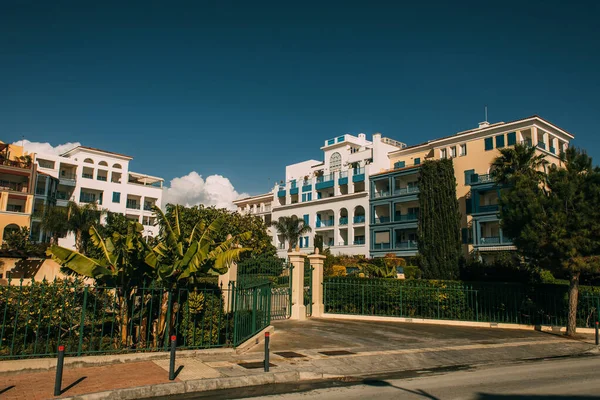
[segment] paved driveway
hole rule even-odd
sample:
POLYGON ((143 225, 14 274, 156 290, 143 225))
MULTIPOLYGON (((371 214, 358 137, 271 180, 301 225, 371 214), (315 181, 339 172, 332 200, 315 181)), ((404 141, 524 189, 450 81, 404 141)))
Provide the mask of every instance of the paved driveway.
MULTIPOLYGON (((306 321, 274 321, 275 332, 271 340, 271 351, 292 351, 310 349, 346 349, 355 352, 365 352, 404 349, 412 349, 480 344, 496 344, 533 341, 562 340, 556 336, 532 330, 512 330, 493 328, 479 328, 392 322, 351 321, 345 320, 320 319, 311 318, 306 321)), ((258 346, 251 351, 259 353, 263 349, 258 346)))

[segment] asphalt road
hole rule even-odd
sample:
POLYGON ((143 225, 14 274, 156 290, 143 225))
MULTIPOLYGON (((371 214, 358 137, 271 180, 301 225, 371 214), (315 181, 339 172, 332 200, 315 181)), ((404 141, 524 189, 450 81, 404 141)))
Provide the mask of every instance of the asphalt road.
POLYGON ((433 373, 426 376, 413 378, 370 379, 356 385, 341 387, 332 387, 303 392, 259 397, 258 398, 274 400, 306 400, 310 397, 335 400, 372 399, 382 400, 387 399, 478 399, 482 400, 501 399, 538 399, 542 398, 565 399, 600 398, 600 357, 557 359, 518 364, 470 369, 449 372, 433 373))
POLYGON ((469 366, 442 368, 435 370, 407 371, 387 376, 381 376, 357 380, 353 382, 331 381, 273 385, 185 395, 175 397, 179 399, 244 399, 287 400, 307 400, 311 398, 334 400, 346 400, 371 399, 375 400, 396 399, 474 399, 478 400, 549 399, 559 400, 566 399, 600 399, 600 355, 539 360, 499 365, 469 366))

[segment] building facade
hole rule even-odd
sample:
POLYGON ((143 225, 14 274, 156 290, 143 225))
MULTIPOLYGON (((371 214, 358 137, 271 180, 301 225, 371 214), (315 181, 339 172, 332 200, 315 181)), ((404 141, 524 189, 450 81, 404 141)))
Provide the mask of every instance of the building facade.
MULTIPOLYGON (((377 132, 369 142, 364 133, 357 136, 347 134, 326 140, 321 148, 323 152, 323 161, 309 160, 286 166, 286 178, 273 188, 272 217, 274 221, 281 217, 294 215, 303 220, 312 228, 312 232, 302 238, 298 244, 303 252, 312 252, 314 248, 313 235, 319 235, 323 238, 324 246, 329 247, 334 254, 369 255, 369 203, 370 175, 389 168, 388 153, 405 148, 405 144, 382 136, 377 132)), ((282 237, 273 231, 273 243, 277 247, 279 256, 284 257, 289 246, 282 237)))
POLYGON ((7 144, 0 142, 0 243, 4 243, 5 236, 11 231, 18 230, 22 227, 30 227, 34 203, 34 197, 36 174, 36 167, 33 156, 26 154, 21 146, 7 144))
MULTIPOLYGON (((159 229, 152 211, 152 206, 162 207, 163 179, 138 173, 132 172, 129 168, 132 157, 116 153, 83 146, 79 146, 60 155, 44 154, 36 154, 37 169, 51 180, 57 181, 54 196, 55 204, 60 207, 66 207, 69 201, 74 201, 80 204, 89 203, 96 203, 101 210, 123 214, 129 219, 134 220, 142 224, 144 228, 144 236, 156 236, 159 229)), ((66 247, 74 245, 74 235, 68 235, 59 241, 60 245, 66 247)), ((44 186, 38 181, 40 203, 48 197, 43 198, 43 194, 52 189, 48 185, 44 186)), ((40 237, 44 233, 39 232, 40 237)))
POLYGON ((390 170, 371 176, 370 213, 372 217, 370 221, 370 256, 379 257, 391 252, 403 257, 417 255, 417 229, 419 218, 418 183, 420 164, 427 160, 436 160, 452 157, 457 185, 456 190, 460 208, 464 254, 471 254, 475 251, 482 257, 492 257, 496 252, 515 249, 510 239, 504 236, 499 223, 498 204, 500 189, 490 176, 492 161, 500 154, 499 149, 521 143, 535 146, 538 154, 544 154, 549 163, 561 166, 560 153, 565 151, 574 136, 537 115, 508 123, 480 123, 478 128, 389 152, 390 170))

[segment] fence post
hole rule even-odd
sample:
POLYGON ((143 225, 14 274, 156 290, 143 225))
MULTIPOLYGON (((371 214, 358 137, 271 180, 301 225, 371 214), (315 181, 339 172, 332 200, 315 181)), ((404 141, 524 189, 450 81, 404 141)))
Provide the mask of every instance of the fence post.
POLYGON ((84 288, 84 293, 82 309, 80 322, 79 337, 78 350, 77 355, 80 356, 82 352, 83 338, 84 330, 85 316, 87 304, 88 292, 88 286, 87 284, 84 288))
POLYGON ((315 254, 307 256, 312 267, 311 284, 311 301, 312 303, 311 316, 316 317, 321 317, 325 311, 324 307, 325 301, 324 295, 325 291, 323 282, 324 278, 323 267, 326 257, 319 254, 319 249, 315 247, 315 254))
POLYGON ((478 321, 478 290, 475 290, 475 306, 476 318, 477 323, 478 321))
POLYGON ((440 289, 438 286, 437 291, 437 318, 439 321, 440 317, 440 300, 441 302, 440 293, 440 289))
POLYGON ((257 311, 258 303, 257 305, 259 287, 255 287, 251 290, 253 291, 252 296, 253 296, 252 301, 253 302, 252 307, 252 322, 251 326, 252 328, 252 332, 255 333, 256 332, 257 324, 257 311))
POLYGON ((233 334, 232 339, 234 347, 235 346, 237 345, 237 327, 238 323, 237 300, 237 291, 236 287, 235 282, 230 282, 232 295, 232 308, 234 324, 233 325, 233 334))
POLYGON ((169 380, 172 380, 171 381, 175 379, 175 369, 176 347, 176 335, 175 337, 174 335, 170 337, 171 344, 170 342, 170 353, 169 374, 169 380))

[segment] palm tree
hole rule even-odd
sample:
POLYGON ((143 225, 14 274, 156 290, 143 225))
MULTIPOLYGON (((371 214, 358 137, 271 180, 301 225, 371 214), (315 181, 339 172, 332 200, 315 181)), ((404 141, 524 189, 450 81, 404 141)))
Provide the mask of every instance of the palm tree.
POLYGON ((50 243, 51 244, 57 245, 60 236, 68 231, 67 214, 66 209, 62 207, 51 206, 42 211, 40 218, 40 225, 43 230, 51 234, 50 243))
POLYGON ((543 154, 536 154, 536 147, 530 146, 523 144, 517 144, 513 147, 500 149, 501 155, 495 158, 492 164, 492 175, 496 181, 501 184, 506 184, 516 176, 525 176, 530 177, 539 182, 543 182, 545 175, 545 168, 548 163, 543 154))
POLYGON ((282 236, 284 241, 288 240, 288 251, 291 252, 301 236, 312 231, 311 227, 305 224, 304 220, 299 219, 296 215, 292 216, 287 216, 281 217, 276 221, 271 224, 277 229, 278 234, 282 236))
POLYGON ((75 246, 78 252, 85 255, 85 246, 83 238, 83 233, 88 232, 91 226, 99 222, 100 211, 95 203, 87 203, 83 205, 79 205, 73 201, 69 201, 67 208, 67 230, 75 234, 75 246))

